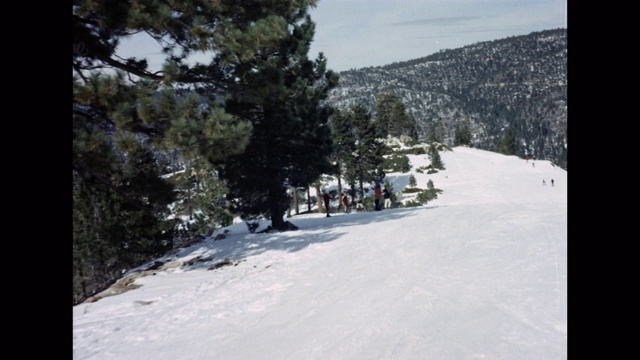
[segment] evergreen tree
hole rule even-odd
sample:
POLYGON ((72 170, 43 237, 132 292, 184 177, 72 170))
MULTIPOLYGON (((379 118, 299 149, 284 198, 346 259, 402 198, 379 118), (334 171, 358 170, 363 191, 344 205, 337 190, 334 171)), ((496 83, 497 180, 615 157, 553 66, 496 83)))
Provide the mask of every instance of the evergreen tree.
POLYGON ((514 135, 510 126, 505 131, 503 136, 498 146, 498 152, 507 155, 514 155, 516 150, 516 144, 514 135))
MULTIPOLYGON (((329 91, 337 85, 338 75, 326 68, 326 59, 321 52, 315 61, 308 60, 307 54, 315 31, 315 25, 306 13, 306 7, 276 7, 277 16, 272 20, 282 26, 278 29, 280 39, 262 52, 260 58, 251 59, 243 64, 238 80, 247 91, 228 97, 226 104, 227 111, 252 122, 253 131, 249 144, 243 153, 229 157, 220 167, 220 174, 229 187, 228 200, 232 203, 234 211, 245 219, 265 216, 271 218, 271 227, 280 231, 287 228, 282 216, 289 205, 288 187, 305 187, 323 174, 336 172, 330 162, 333 145, 328 120, 332 110, 328 105, 322 105, 329 91)), ((242 54, 231 48, 223 53, 223 57, 242 58, 242 54)))
POLYGON ((228 191, 223 181, 220 180, 218 174, 204 158, 199 158, 193 161, 189 161, 184 171, 172 175, 168 178, 177 190, 177 200, 172 204, 173 216, 190 219, 187 224, 181 224, 186 233, 182 237, 188 240, 195 235, 211 233, 217 228, 231 225, 233 217, 229 210, 224 197, 228 191))
POLYGON ((467 145, 471 145, 472 135, 471 136, 470 124, 467 118, 455 126, 455 130, 454 137, 454 146, 467 145))
POLYGON ((353 190, 355 182, 355 173, 353 165, 355 160, 355 137, 352 119, 348 111, 343 111, 336 109, 331 117, 330 123, 332 136, 334 147, 334 158, 338 167, 339 193, 342 193, 341 183, 341 179, 344 178, 353 190))
MULTIPOLYGON (((109 285, 125 269, 132 268, 172 248, 174 224, 172 220, 167 220, 169 213, 168 205, 173 202, 174 196, 171 186, 160 177, 161 168, 150 150, 129 137, 118 139, 119 147, 127 149, 127 155, 123 162, 117 164, 106 180, 100 173, 75 173, 73 188, 73 230, 74 304, 109 285)), ((84 152, 86 160, 91 153, 84 152)), ((113 150, 106 153, 114 155, 113 150)))
POLYGON ((375 104, 376 111, 375 120, 380 137, 384 138, 394 133, 394 127, 397 126, 394 117, 394 107, 398 97, 391 91, 386 93, 381 94, 376 97, 376 106, 375 104))
POLYGON ((444 165, 442 161, 437 147, 438 147, 436 143, 432 143, 428 151, 428 155, 430 159, 432 168, 437 169, 444 170, 444 165))
POLYGON ((417 182, 415 177, 412 173, 409 178, 409 180, 408 185, 412 187, 413 187, 417 186, 417 182))
POLYGON ((428 131, 427 139, 428 143, 433 143, 435 142, 440 143, 444 143, 444 127, 441 119, 429 122, 427 131, 428 131))
POLYGON ((410 138, 412 142, 417 143, 419 140, 418 129, 418 125, 413 113, 409 112, 407 114, 407 123, 406 127, 408 128, 406 135, 410 138))
MULTIPOLYGON (((161 195, 174 196, 171 187, 152 164, 158 151, 170 151, 177 148, 189 159, 204 158, 211 163, 221 163, 227 157, 243 151, 251 135, 253 118, 241 119, 225 109, 225 100, 251 95, 255 83, 244 78, 253 71, 248 66, 258 69, 271 58, 270 54, 296 46, 287 30, 289 25, 281 14, 302 14, 308 6, 315 6, 316 1, 282 0, 244 0, 171 2, 115 0, 109 1, 73 0, 73 151, 74 301, 81 299, 114 280, 122 269, 151 255, 160 255, 169 235, 162 214, 168 200, 161 195), (161 45, 166 59, 160 71, 150 70, 146 59, 120 57, 117 51, 120 41, 136 33, 144 33, 161 45), (213 57, 209 64, 189 64, 186 58, 195 52, 205 52, 213 57), (143 157, 149 166, 126 166, 139 157, 143 157), (141 178, 158 180, 128 188, 141 178), (155 239, 149 234, 165 234, 155 239)), ((314 70, 322 77, 324 64, 322 60, 315 68, 309 64, 291 68, 288 76, 297 78, 297 71, 303 72, 297 89, 302 91, 314 70)), ((300 92, 298 97, 308 96, 317 101, 312 92, 300 92)), ((306 53, 308 47, 303 45, 293 52, 306 53)), ((302 27, 297 27, 299 35, 309 32, 302 27)), ((327 116, 321 110, 317 117, 327 116)))
POLYGON ((359 161, 356 150, 356 144, 357 142, 353 112, 350 110, 344 110, 336 109, 331 118, 331 126, 334 143, 334 150, 340 166, 340 175, 350 187, 352 203, 357 196, 356 189, 356 184, 359 179, 359 173, 358 169, 359 161))
POLYGON ((415 140, 416 138, 416 123, 414 118, 410 112, 406 109, 406 105, 402 101, 402 100, 399 96, 393 107, 394 121, 396 125, 391 128, 390 134, 395 137, 408 136, 415 140))
POLYGON ((426 204, 430 201, 436 199, 437 199, 439 193, 442 193, 442 190, 440 189, 435 188, 432 180, 430 179, 427 183, 427 189, 422 191, 418 194, 416 198, 418 202, 422 204, 426 204))
POLYGON ((354 165, 356 176, 359 182, 360 194, 364 195, 364 182, 382 181, 386 175, 383 169, 384 159, 383 154, 387 151, 387 147, 380 139, 380 134, 375 122, 373 122, 371 114, 363 104, 359 103, 350 108, 353 118, 355 141, 355 156, 354 165))
POLYGON ((428 143, 432 143, 437 141, 436 139, 436 135, 435 126, 434 122, 428 122, 426 128, 427 137, 426 135, 427 141, 428 143))
POLYGON ((391 91, 379 95, 376 99, 376 112, 375 121, 378 128, 379 136, 385 138, 389 135, 395 137, 408 136, 417 141, 416 121, 408 111, 400 96, 391 91))

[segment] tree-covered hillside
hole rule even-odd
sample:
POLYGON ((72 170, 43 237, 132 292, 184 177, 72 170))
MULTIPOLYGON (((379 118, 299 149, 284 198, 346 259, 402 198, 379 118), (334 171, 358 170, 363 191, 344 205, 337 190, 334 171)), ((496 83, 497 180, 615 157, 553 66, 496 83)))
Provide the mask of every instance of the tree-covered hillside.
POLYGON ((472 136, 472 146, 491 151, 499 151, 499 146, 508 129, 513 133, 516 143, 515 154, 523 157, 527 155, 551 161, 567 170, 567 29, 555 29, 475 44, 456 49, 444 50, 430 56, 380 67, 371 67, 340 72, 340 85, 330 92, 329 102, 337 108, 347 108, 361 102, 371 109, 376 109, 376 97, 381 93, 392 91, 399 96, 416 120, 419 138, 424 140, 431 136, 430 131, 440 131, 446 144, 453 145, 456 126, 465 120, 469 120, 472 136))

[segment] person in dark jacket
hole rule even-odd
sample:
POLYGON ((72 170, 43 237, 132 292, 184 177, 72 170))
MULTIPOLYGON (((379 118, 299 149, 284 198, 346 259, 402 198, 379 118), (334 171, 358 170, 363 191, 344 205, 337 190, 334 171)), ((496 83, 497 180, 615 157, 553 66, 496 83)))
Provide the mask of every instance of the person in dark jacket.
POLYGON ((383 191, 384 204, 384 208, 386 209, 391 208, 391 203, 390 194, 386 187, 383 191))
POLYGON ((330 202, 331 198, 329 194, 328 194, 326 190, 323 190, 323 198, 326 211, 326 217, 330 217, 330 202))

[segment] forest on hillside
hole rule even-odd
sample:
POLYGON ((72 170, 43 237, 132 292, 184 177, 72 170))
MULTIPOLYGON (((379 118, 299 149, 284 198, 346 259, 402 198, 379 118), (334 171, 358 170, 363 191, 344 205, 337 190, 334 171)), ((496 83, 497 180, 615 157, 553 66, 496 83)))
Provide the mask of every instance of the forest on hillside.
POLYGON ((472 133, 472 146, 489 151, 498 151, 500 142, 509 128, 516 140, 516 155, 523 157, 528 156, 552 161, 558 166, 567 170, 567 29, 555 29, 479 43, 456 49, 447 49, 425 57, 378 67, 370 67, 340 72, 340 84, 329 93, 328 102, 336 108, 347 108, 359 102, 375 110, 376 95, 391 92, 399 96, 416 121, 418 137, 423 140, 433 136, 430 129, 435 129, 449 146, 453 141, 456 128, 464 121, 469 121, 472 133))

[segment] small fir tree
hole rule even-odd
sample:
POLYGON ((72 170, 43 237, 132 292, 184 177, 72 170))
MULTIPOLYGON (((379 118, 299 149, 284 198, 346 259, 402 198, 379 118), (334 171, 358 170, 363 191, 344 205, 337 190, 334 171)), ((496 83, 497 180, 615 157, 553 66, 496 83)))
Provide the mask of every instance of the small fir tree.
POLYGON ((435 169, 444 170, 444 165, 441 159, 439 152, 437 148, 437 144, 433 143, 430 145, 428 153, 430 158, 432 168, 435 169))
POLYGON ((416 187, 417 186, 417 182, 415 177, 412 173, 409 178, 408 185, 412 187, 416 187))

